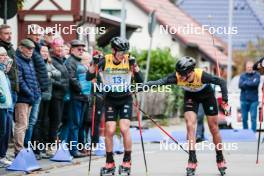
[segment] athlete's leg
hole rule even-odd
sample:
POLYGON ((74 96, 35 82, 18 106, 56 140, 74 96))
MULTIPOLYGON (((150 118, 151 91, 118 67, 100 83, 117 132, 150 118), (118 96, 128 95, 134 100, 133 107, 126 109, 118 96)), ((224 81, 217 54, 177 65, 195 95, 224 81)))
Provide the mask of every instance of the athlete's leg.
POLYGON ((188 111, 184 113, 186 123, 187 131, 187 135, 189 146, 189 155, 188 164, 186 169, 187 175, 194 175, 197 165, 197 161, 195 148, 196 138, 196 121, 197 116, 195 112, 193 111, 188 111))
POLYGON ((218 117, 217 115, 211 116, 208 115, 207 118, 208 116, 207 122, 208 120, 208 125, 213 138, 213 141, 218 150, 222 150, 222 142, 218 126, 218 117))
POLYGON ((191 163, 191 165, 188 164, 187 168, 187 173, 189 169, 188 168, 193 168, 191 169, 192 171, 195 169, 197 161, 196 156, 195 148, 196 140, 196 133, 197 115, 199 102, 197 102, 197 96, 193 93, 185 92, 184 101, 184 115, 186 123, 187 133, 188 144, 189 150, 189 158, 188 163, 191 163))
POLYGON ((197 116, 195 112, 191 111, 188 111, 184 113, 185 120, 186 124, 187 132, 187 137, 189 144, 189 150, 195 150, 196 136, 196 130, 197 116))
POLYGON ((123 137, 124 143, 124 147, 126 151, 131 151, 132 147, 132 143, 130 131, 130 120, 126 119, 120 119, 120 120, 119 124, 121 133, 123 137))
POLYGON ((204 110, 207 117, 208 125, 213 138, 213 142, 214 142, 216 148, 217 160, 223 160, 222 149, 222 142, 218 126, 218 107, 216 99, 213 93, 213 92, 210 93, 206 99, 204 99, 202 103, 203 105, 204 110))
POLYGON ((113 137, 116 131, 116 122, 117 110, 112 106, 108 104, 106 104, 105 111, 105 119, 106 123, 105 128, 105 136, 106 154, 106 162, 108 163, 112 163, 114 162, 113 155, 113 137))
POLYGON ((131 159, 132 141, 130 131, 130 121, 132 114, 132 100, 133 99, 129 100, 120 108, 119 116, 120 114, 120 119, 119 124, 121 133, 123 137, 124 148, 125 150, 124 155, 123 162, 130 162, 131 160, 131 159))
POLYGON ((106 148, 106 152, 112 152, 113 150, 113 137, 116 131, 116 122, 114 121, 108 121, 106 122, 105 131, 105 138, 106 148))
POLYGON ((132 142, 130 131, 130 120, 126 119, 120 119, 120 120, 119 124, 121 133, 123 137, 124 147, 125 151, 123 161, 126 162, 130 161, 131 159, 132 142))

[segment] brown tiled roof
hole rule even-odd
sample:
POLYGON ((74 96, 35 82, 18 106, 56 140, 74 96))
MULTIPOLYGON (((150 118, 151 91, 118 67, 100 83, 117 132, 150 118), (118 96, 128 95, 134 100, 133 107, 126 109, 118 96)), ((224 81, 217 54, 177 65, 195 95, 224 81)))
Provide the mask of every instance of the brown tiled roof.
MULTIPOLYGON (((148 13, 152 11, 152 10, 156 10, 156 16, 157 20, 160 24, 164 26, 173 27, 177 29, 181 28, 185 26, 192 26, 196 28, 202 29, 202 26, 191 17, 168 0, 133 0, 133 2, 145 12, 148 13)), ((207 56, 210 59, 216 62, 218 57, 220 65, 227 65, 227 55, 217 49, 213 45, 212 36, 209 32, 204 32, 201 34, 188 33, 188 34, 180 31, 176 33, 171 35, 182 42, 184 45, 191 46, 197 46, 200 52, 207 56)), ((216 37, 214 37, 214 41, 216 46, 220 46, 221 48, 226 49, 227 47, 223 41, 216 37)))

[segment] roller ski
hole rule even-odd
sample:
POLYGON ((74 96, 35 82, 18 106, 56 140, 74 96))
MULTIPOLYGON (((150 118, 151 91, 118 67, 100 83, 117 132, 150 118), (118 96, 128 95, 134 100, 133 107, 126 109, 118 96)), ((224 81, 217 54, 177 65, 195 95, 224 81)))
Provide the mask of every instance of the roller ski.
POLYGON ((119 175, 130 175, 131 173, 131 161, 127 162, 123 162, 122 165, 119 166, 119 172, 118 170, 119 175))
POLYGON ((115 175, 115 171, 116 167, 115 168, 115 163, 114 162, 112 163, 106 163, 106 165, 105 166, 101 168, 100 172, 100 176, 106 176, 115 175))
POLYGON ((225 171, 227 168, 225 164, 225 161, 219 161, 221 162, 217 162, 217 166, 219 171, 221 175, 222 176, 223 176, 227 173, 225 171))
POLYGON ((189 176, 194 176, 195 174, 196 169, 197 165, 197 163, 189 162, 188 163, 186 170, 186 175, 189 176))

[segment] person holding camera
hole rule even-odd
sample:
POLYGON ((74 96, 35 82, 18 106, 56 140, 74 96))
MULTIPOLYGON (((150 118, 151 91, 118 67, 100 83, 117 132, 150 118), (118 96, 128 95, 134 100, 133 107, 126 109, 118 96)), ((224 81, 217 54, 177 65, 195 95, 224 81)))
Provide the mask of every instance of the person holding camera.
MULTIPOLYGON (((114 37, 111 41, 112 54, 105 55, 104 59, 98 63, 98 67, 99 75, 105 89, 103 90, 104 92, 105 118, 106 124, 105 129, 106 157, 106 164, 101 170, 101 174, 106 174, 115 172, 115 164, 113 156, 113 137, 116 131, 116 124, 119 116, 119 125, 121 133, 123 137, 124 147, 125 149, 123 161, 120 167, 130 170, 131 166, 131 157, 132 143, 130 131, 130 121, 132 114, 132 97, 131 92, 128 91, 128 87, 131 85, 132 77, 134 78, 135 82, 139 83, 143 82, 140 70, 134 60, 130 58, 128 53, 129 47, 129 42, 125 39, 118 37, 114 37)), ((96 67, 90 68, 87 78, 91 80, 95 77, 96 73, 96 67)))

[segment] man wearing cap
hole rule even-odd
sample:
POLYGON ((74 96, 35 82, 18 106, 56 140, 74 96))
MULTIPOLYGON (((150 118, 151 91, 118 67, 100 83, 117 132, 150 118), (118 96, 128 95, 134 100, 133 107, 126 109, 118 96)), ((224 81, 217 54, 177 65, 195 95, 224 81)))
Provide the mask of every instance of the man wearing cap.
POLYGON ((81 157, 86 156, 78 151, 76 146, 78 142, 79 132, 81 128, 83 123, 84 117, 88 115, 88 95, 83 92, 82 90, 82 86, 79 79, 78 80, 77 68, 82 64, 81 62, 85 52, 85 45, 82 41, 76 40, 72 40, 71 43, 70 56, 65 63, 69 73, 70 77, 70 81, 71 103, 73 115, 70 118, 70 134, 69 138, 73 145, 72 147, 71 154, 75 157, 81 157))
POLYGON ((7 52, 4 47, 0 47, 0 167, 5 167, 10 165, 11 161, 6 155, 8 147, 8 143, 11 130, 11 123, 13 122, 8 119, 8 111, 12 106, 12 99, 11 94, 10 83, 7 74, 10 69, 13 60, 8 57, 7 52))
POLYGON ((18 66, 19 85, 20 89, 18 96, 17 103, 15 107, 15 122, 14 135, 15 151, 15 155, 17 155, 24 145, 24 140, 26 131, 28 127, 29 116, 31 111, 31 108, 35 101, 41 97, 41 92, 38 83, 34 66, 33 65, 32 56, 35 46, 33 42, 27 39, 23 39, 20 43, 18 48, 16 52, 16 58, 18 66))
MULTIPOLYGON (((32 58, 34 68, 35 68, 38 85, 42 93, 44 92, 48 92, 48 90, 49 82, 47 69, 43 58, 42 57, 40 53, 40 49, 41 47, 40 43, 42 35, 42 31, 40 26, 35 24, 31 24, 32 30, 28 31, 28 40, 29 40, 34 43, 35 47, 33 51, 32 58)), ((38 118, 39 109, 41 100, 41 96, 37 99, 36 99, 32 105, 32 109, 30 114, 28 128, 26 132, 24 144, 26 148, 27 146, 29 141, 31 141, 33 130, 38 118)))

